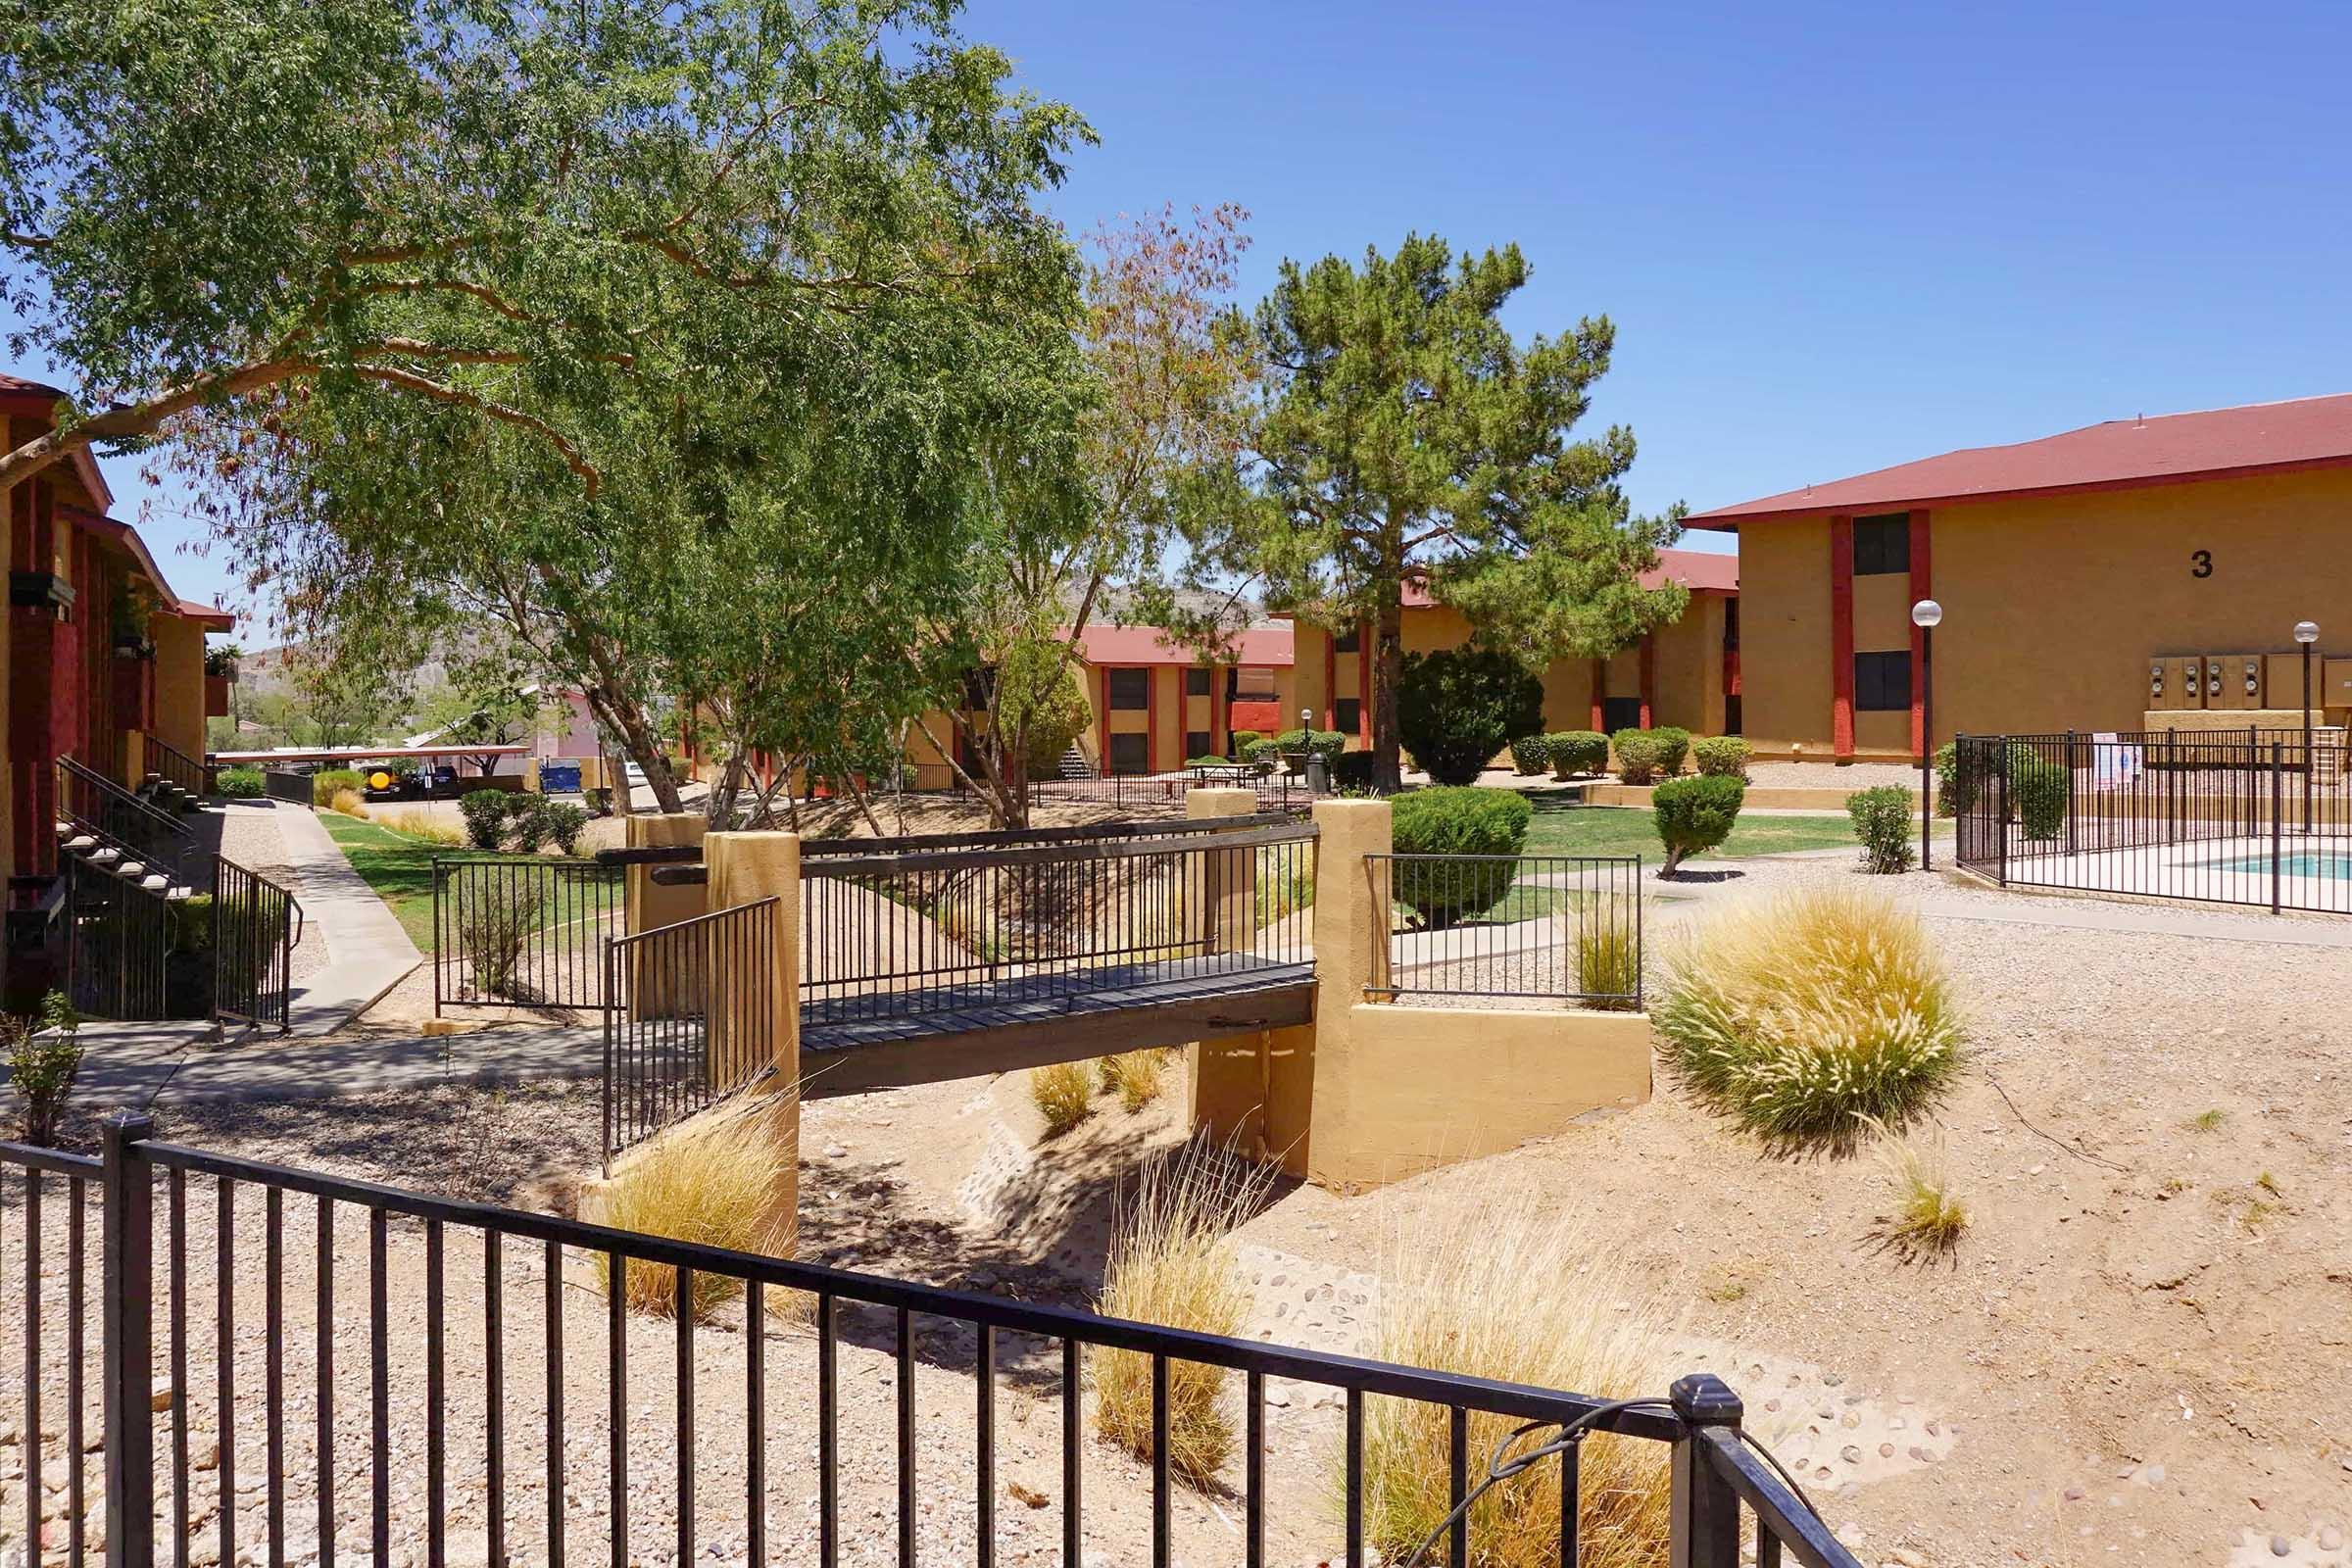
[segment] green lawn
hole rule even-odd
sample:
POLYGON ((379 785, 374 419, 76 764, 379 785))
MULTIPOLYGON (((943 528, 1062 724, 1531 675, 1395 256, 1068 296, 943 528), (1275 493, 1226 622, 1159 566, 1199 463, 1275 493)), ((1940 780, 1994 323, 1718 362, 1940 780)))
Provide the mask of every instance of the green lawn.
MULTIPOLYGON (((1639 855, 1654 866, 1663 857, 1650 808, 1632 807, 1546 807, 1539 804, 1523 853, 1530 855, 1639 855)), ((1771 815, 1744 812, 1722 848, 1691 859, 1738 858, 1788 852, 1857 847, 1851 824, 1845 815, 1771 815)), ((1941 820, 1936 825, 1938 842, 1949 839, 1952 824, 1941 820)))
MULTIPOLYGON (((435 856, 526 862, 544 858, 512 854, 488 856, 397 831, 329 810, 319 810, 317 815, 354 868, 390 908, 422 953, 434 954, 432 860, 435 856)), ((564 880, 554 887, 529 926, 555 932, 558 945, 565 947, 600 940, 605 933, 599 914, 608 903, 617 909, 617 894, 600 895, 593 882, 564 880)))

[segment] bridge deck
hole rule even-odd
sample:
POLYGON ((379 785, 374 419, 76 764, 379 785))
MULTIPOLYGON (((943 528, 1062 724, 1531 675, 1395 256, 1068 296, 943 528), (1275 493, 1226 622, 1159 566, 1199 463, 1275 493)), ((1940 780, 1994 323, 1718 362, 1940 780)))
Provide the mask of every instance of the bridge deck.
POLYGON ((1314 965, 1225 954, 1206 957, 1135 962, 1007 977, 983 983, 804 1000, 801 1010, 804 1094, 808 1099, 986 1074, 1101 1054, 1306 1023, 1313 1017, 1314 965))

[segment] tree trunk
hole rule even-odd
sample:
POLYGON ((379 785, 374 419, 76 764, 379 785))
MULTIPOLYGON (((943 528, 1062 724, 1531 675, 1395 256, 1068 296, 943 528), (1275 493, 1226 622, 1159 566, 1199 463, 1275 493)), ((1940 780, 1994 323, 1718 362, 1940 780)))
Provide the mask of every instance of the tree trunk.
MULTIPOLYGON (((584 693, 599 718, 620 737, 626 759, 636 761, 644 772, 661 810, 669 814, 684 810, 678 785, 659 737, 638 705, 631 699, 605 685, 584 693)), ((629 788, 624 769, 617 782, 617 790, 625 795, 629 788)))
POLYGON ((1373 658, 1372 733, 1374 755, 1372 787, 1381 794, 1394 794, 1401 783, 1397 692, 1401 666, 1401 566, 1393 574, 1385 575, 1380 585, 1381 601, 1377 617, 1373 658))

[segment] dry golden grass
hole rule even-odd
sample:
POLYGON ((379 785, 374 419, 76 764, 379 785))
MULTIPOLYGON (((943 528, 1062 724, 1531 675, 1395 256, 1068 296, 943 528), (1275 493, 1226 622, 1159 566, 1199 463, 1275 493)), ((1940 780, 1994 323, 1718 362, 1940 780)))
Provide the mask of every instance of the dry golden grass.
MULTIPOLYGON (((602 1193, 595 1218, 605 1225, 682 1241, 751 1252, 775 1253, 789 1248, 795 1236, 795 1213, 792 1205, 794 1146, 790 1138, 791 1097, 769 1096, 723 1105, 662 1135, 634 1153, 602 1193)), ((630 1310, 661 1316, 675 1315, 677 1272, 667 1265, 631 1258, 627 1264, 623 1298, 630 1310)), ((692 1309, 699 1320, 741 1292, 741 1281, 699 1270, 694 1277, 692 1309)), ((808 1310, 800 1293, 769 1288, 765 1301, 771 1317, 796 1317, 808 1310)), ((609 1261, 600 1255, 599 1264, 606 1288, 611 1289, 609 1261)))
POLYGON ((428 812, 417 810, 403 810, 379 817, 380 824, 393 831, 446 847, 464 848, 467 842, 465 832, 459 827, 428 812))
POLYGON ((1125 1110, 1132 1113, 1140 1110, 1159 1096, 1163 1088, 1163 1073, 1169 1054, 1165 1049, 1155 1048, 1097 1058, 1098 1073, 1103 1089, 1117 1094, 1125 1110))
MULTIPOLYGON (((1147 1166, 1134 1196, 1118 1216, 1098 1309, 1110 1316, 1219 1335, 1238 1335, 1252 1303, 1229 1234, 1263 1201, 1274 1168, 1246 1161, 1220 1146, 1197 1139, 1147 1166)), ((1168 1366, 1167 1410, 1171 1472, 1193 1485, 1211 1487, 1235 1446, 1234 1413, 1226 1408, 1227 1374, 1221 1369, 1177 1360, 1168 1366)), ((1143 1460, 1153 1457, 1152 1358, 1139 1352, 1104 1349, 1092 1354, 1099 1435, 1143 1460)))
POLYGON ((1046 1120, 1048 1136, 1056 1136, 1076 1126, 1092 1111, 1092 1083, 1086 1062, 1072 1060, 1031 1069, 1028 1075, 1028 1087, 1031 1100, 1046 1120))
POLYGON ((365 820, 369 818, 370 814, 360 793, 350 789, 343 789, 335 792, 330 802, 330 809, 355 818, 365 820))
POLYGON ((1636 937, 1638 914, 1627 900, 1605 902, 1589 915, 1569 914, 1566 918, 1578 922, 1576 944, 1579 991, 1595 1000, 1587 1004, 1610 1010, 1633 1010, 1640 988, 1640 952, 1636 937))
MULTIPOLYGON (((1381 1275, 1376 1356, 1386 1360, 1615 1399, 1663 1395, 1677 1372, 1669 1357, 1675 1325, 1658 1315, 1653 1294, 1617 1273, 1608 1248, 1570 1213, 1542 1215, 1524 1190, 1498 1185, 1474 1206, 1481 1222, 1464 1226, 1457 1207, 1409 1227, 1390 1240, 1381 1275)), ((1363 1461, 1366 1538, 1388 1561, 1401 1561, 1439 1526, 1449 1510, 1449 1412, 1440 1406, 1379 1397, 1367 1402, 1363 1461)), ((1665 1445, 1600 1435, 1581 1448, 1580 1562, 1587 1568, 1652 1568, 1667 1561, 1670 1485, 1665 1445)), ((1535 1568, 1559 1561, 1559 1491, 1557 1461, 1546 1460, 1489 1491, 1471 1511, 1470 1561, 1484 1568, 1535 1568)), ((1468 1430, 1475 1478, 1516 1421, 1474 1413, 1468 1430)), ((1444 1561, 1443 1539, 1429 1560, 1444 1561)))
POLYGON ((1953 1191, 1947 1152, 1940 1134, 1924 1140, 1896 1137, 1874 1119, 1867 1122, 1880 1136, 1878 1158, 1886 1170, 1895 1193, 1893 1213, 1884 1222, 1883 1235, 1897 1249, 1907 1253, 1942 1254, 1954 1249, 1969 1223, 1968 1204, 1953 1191))
POLYGON ((1737 906, 1706 921, 1673 950, 1651 1016, 1672 1062, 1690 1086, 1713 1107, 1777 1145, 1850 1145, 1871 1117, 1897 1130, 1929 1109, 1956 1074, 1962 1058, 1962 1018, 1947 979, 1920 921, 1878 893, 1812 887, 1737 906))

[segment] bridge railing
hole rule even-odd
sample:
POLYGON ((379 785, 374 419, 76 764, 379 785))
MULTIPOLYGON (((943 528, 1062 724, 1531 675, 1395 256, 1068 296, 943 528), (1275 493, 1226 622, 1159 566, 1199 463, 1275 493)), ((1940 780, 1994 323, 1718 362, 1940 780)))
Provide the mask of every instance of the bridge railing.
POLYGON ((1062 1560, 1079 1563, 1098 1532, 1133 1529, 1131 1560, 1171 1563, 1188 1532, 1169 1434, 1172 1384, 1207 1369, 1243 1428, 1229 1479, 1245 1561, 1484 1561, 1489 1513, 1468 1506, 1498 1485, 1513 1515, 1537 1508, 1559 1521, 1558 1561, 1578 1562, 1613 1497, 1589 1483, 1581 1441, 1654 1446, 1667 1515, 1640 1554, 1692 1568, 1737 1568, 1751 1536, 1758 1567, 1859 1568, 1778 1462, 1744 1430, 1742 1401, 1719 1377, 1698 1373, 1638 1399, 1611 1399, 1184 1330, 482 1204, 159 1142, 143 1114, 109 1121, 98 1159, 0 1143, 0 1169, 23 1198, 9 1209, 5 1330, 25 1367, 21 1473, 0 1477, 0 1515, 30 1524, 44 1562, 284 1561, 299 1555, 535 1563, 640 1559, 899 1563, 956 1561, 984 1567, 1058 1536, 1062 1560), (1371 1467, 1390 1400, 1446 1422, 1448 1452, 1427 1460, 1455 1509, 1423 1544, 1383 1539, 1371 1467), (1154 1440, 1140 1473, 1091 1454, 1085 1377, 1122 1360, 1149 1380, 1154 1440), (1293 1444, 1271 1442, 1281 1379, 1329 1390, 1345 1413, 1307 1461, 1336 1482, 1333 1509, 1299 1505, 1293 1444), (1033 1521, 1003 1515, 1001 1403, 1013 1423, 1058 1436, 1042 1462, 1054 1481, 1033 1521), (896 1391, 882 1405, 842 1393, 877 1375, 896 1391), (1494 1435, 1525 1423, 1525 1433, 1487 1462, 1494 1435), (64 1504, 55 1538, 42 1529, 53 1492, 64 1504))
POLYGON ((772 1062, 777 1031, 776 928, 781 901, 773 896, 612 941, 605 951, 603 1119, 606 1159, 704 1109, 759 1079, 772 1062))
POLYGON ((808 1014, 829 1021, 886 1018, 1007 1002, 1035 1003, 1048 1012, 1082 994, 1165 978, 1205 980, 1308 964, 1315 830, 1311 825, 1246 817, 1102 834, 1050 830, 1059 840, 980 848, 958 843, 864 853, 804 852, 803 890, 807 950, 800 992, 808 1014))

